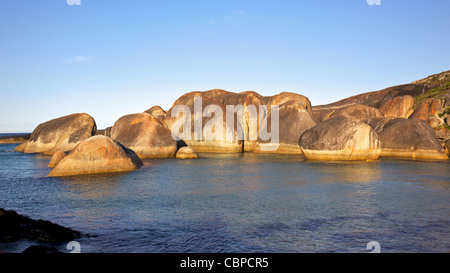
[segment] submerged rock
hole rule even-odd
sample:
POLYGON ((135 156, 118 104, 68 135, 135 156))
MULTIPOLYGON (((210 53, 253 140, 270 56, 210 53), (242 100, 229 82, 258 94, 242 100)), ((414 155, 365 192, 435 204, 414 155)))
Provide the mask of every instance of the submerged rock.
POLYGON ((322 160, 326 161, 333 160, 375 160, 380 156, 381 150, 381 145, 377 133, 368 125, 354 118, 346 116, 338 116, 329 119, 318 124, 314 127, 304 132, 300 139, 299 144, 306 159, 314 160, 322 160))
POLYGON ((90 138, 80 143, 63 159, 62 159, 50 173, 49 176, 55 177, 103 173, 123 172, 135 170, 142 166, 142 162, 134 152, 108 137, 99 135, 90 138))
POLYGON ((177 143, 173 138, 170 130, 163 125, 157 118, 147 113, 138 113, 124 116, 117 120, 111 130, 111 138, 132 150, 142 159, 147 158, 164 158, 175 157, 177 149, 177 143))
POLYGON ((197 159, 198 157, 198 155, 192 147, 186 146, 184 147, 182 147, 177 151, 176 156, 177 159, 197 159))
MULTIPOLYGON (((294 154, 301 154, 302 152, 298 144, 300 136, 307 130, 315 126, 316 124, 304 105, 299 101, 291 100, 280 105, 279 110, 279 139, 278 143, 273 143, 273 138, 265 141, 258 138, 254 151, 258 153, 271 153, 294 154), (275 150, 274 144, 278 145, 275 150)), ((272 114, 270 111, 267 120, 263 124, 268 127, 263 128, 268 132, 272 132, 272 114)))
POLYGON ((66 152, 71 150, 79 143, 95 134, 96 130, 96 125, 94 119, 87 114, 83 113, 81 114, 73 114, 48 121, 37 126, 35 130, 32 133, 29 140, 16 148, 15 151, 18 151, 26 153, 42 153, 51 155, 58 151, 66 152))

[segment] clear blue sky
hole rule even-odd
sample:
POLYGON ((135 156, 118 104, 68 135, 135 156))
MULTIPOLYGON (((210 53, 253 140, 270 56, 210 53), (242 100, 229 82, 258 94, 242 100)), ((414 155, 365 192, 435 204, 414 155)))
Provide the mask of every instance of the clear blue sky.
POLYGON ((369 6, 365 0, 147 0, 81 0, 81 6, 69 6, 65 0, 0 0, 0 132, 31 132, 39 123, 71 113, 86 112, 94 117, 99 128, 110 126, 122 115, 143 111, 157 104, 168 110, 179 96, 189 91, 219 88, 236 92, 253 90, 265 95, 271 95, 284 91, 296 92, 309 97, 313 105, 329 103, 355 94, 382 89, 389 86, 407 83, 450 68, 450 0, 381 0, 381 6, 369 6))

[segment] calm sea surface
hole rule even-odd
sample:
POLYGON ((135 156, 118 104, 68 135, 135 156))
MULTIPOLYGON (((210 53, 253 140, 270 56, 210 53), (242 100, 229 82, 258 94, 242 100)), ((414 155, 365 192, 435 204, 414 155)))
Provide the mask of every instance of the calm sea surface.
MULTIPOLYGON (((132 173, 64 178, 49 178, 49 156, 14 153, 15 144, 0 144, 0 207, 11 209, 35 219, 45 219, 90 235, 78 240, 82 252, 265 252, 368 252, 365 247, 370 240, 380 242, 382 252, 450 252, 450 162, 432 162, 397 160, 383 160, 374 162, 324 163, 303 161, 301 157, 288 155, 230 154, 226 155, 200 154, 201 159, 184 161, 173 159, 147 160, 142 168, 132 173)), ((0 249, 13 252, 22 252, 31 243, 24 241, 14 244, 0 244, 0 249)), ((65 245, 58 245, 59 250, 66 252, 65 245)))

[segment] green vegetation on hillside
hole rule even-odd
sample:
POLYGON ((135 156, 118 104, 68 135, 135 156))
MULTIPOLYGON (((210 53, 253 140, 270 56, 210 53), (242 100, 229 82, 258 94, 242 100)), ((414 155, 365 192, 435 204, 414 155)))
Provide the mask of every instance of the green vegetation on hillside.
POLYGON ((442 84, 438 87, 430 89, 425 93, 416 97, 415 96, 413 109, 415 109, 422 103, 427 99, 432 98, 443 99, 445 94, 449 91, 450 91, 450 81, 443 84, 442 84))

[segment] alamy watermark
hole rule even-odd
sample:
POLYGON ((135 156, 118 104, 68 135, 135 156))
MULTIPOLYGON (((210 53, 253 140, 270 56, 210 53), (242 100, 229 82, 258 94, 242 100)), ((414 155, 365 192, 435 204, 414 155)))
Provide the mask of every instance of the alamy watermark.
POLYGON ((67 4, 71 6, 77 5, 76 6, 82 5, 81 4, 81 0, 66 0, 67 4))
POLYGON ((262 151, 275 151, 279 145, 279 105, 272 105, 270 111, 271 120, 270 126, 271 130, 268 133, 268 121, 267 114, 268 110, 266 105, 259 105, 259 115, 258 110, 255 105, 248 105, 245 107, 242 105, 227 105, 224 113, 223 109, 220 105, 209 104, 203 109, 202 97, 195 97, 193 119, 191 109, 185 105, 177 105, 173 107, 171 117, 178 119, 171 126, 172 136, 175 140, 213 141, 211 140, 231 142, 237 140, 245 140, 255 141, 259 139, 266 142, 270 140, 271 142, 260 146, 262 151), (210 118, 204 125, 203 122, 203 117, 210 118), (235 124, 235 118, 236 116, 237 124, 235 124))
POLYGON ((368 5, 372 6, 377 5, 377 6, 381 5, 381 0, 366 0, 368 5))

